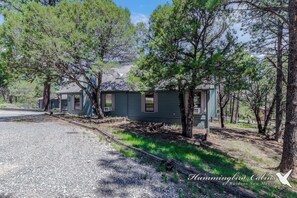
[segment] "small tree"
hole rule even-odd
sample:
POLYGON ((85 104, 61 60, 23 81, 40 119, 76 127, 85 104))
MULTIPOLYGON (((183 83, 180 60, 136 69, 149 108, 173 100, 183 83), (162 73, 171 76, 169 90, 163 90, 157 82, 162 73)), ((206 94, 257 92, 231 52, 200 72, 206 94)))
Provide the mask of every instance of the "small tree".
POLYGON ((273 70, 266 65, 266 64, 262 62, 258 62, 254 67, 254 75, 249 77, 248 84, 247 88, 244 93, 246 101, 250 108, 253 112, 257 123, 258 131, 261 134, 266 135, 267 127, 272 115, 275 105, 275 94, 273 90, 274 86, 273 75, 273 70))
POLYGON ((230 48, 222 54, 223 58, 217 65, 215 72, 215 76, 219 94, 220 121, 221 129, 225 127, 224 123, 226 114, 225 116, 224 111, 226 106, 230 100, 230 96, 233 96, 233 100, 235 99, 234 94, 242 90, 247 87, 246 80, 247 80, 246 76, 250 71, 252 66, 253 58, 243 50, 243 46, 233 43, 230 48))

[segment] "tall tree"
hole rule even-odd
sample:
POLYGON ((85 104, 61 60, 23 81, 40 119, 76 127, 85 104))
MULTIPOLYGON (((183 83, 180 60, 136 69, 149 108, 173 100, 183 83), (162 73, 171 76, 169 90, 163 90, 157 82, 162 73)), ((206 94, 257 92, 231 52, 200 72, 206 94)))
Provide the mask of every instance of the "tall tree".
MULTIPOLYGON (((47 18, 52 16, 46 16, 46 12, 41 13, 41 10, 48 9, 40 4, 34 3, 34 9, 24 5, 21 12, 12 10, 4 12, 5 20, 4 24, 2 25, 1 38, 1 43, 5 50, 1 52, 7 55, 4 56, 7 58, 6 62, 11 71, 18 72, 24 77, 29 80, 33 80, 37 77, 43 80, 44 87, 43 102, 45 112, 49 110, 50 98, 50 92, 51 84, 57 80, 58 76, 54 70, 51 61, 52 57, 50 55, 45 43, 43 43, 43 48, 37 44, 41 42, 41 36, 33 33, 38 32, 42 22, 37 20, 41 15, 45 15, 47 18), (32 24, 30 20, 34 18, 36 23, 32 24), (40 11, 39 15, 35 13, 40 11), (30 15, 31 19, 27 19, 30 15)), ((45 28, 43 31, 47 31, 45 28)))
POLYGON ((222 51, 229 47, 229 43, 225 43, 219 42, 224 38, 230 36, 228 33, 228 20, 225 14, 221 12, 219 4, 214 1, 201 1, 179 0, 174 0, 172 5, 167 4, 159 7, 155 10, 150 19, 149 28, 148 48, 144 52, 138 63, 138 68, 134 73, 151 89, 163 87, 179 90, 179 103, 183 136, 192 137, 192 133, 194 114, 194 95, 196 87, 206 80, 210 80, 216 63, 220 58, 222 51))
MULTIPOLYGON (((241 19, 245 31, 252 35, 252 38, 250 42, 250 49, 257 54, 264 55, 271 64, 276 70, 275 87, 276 91, 275 95, 276 101, 275 110, 275 140, 279 140, 281 137, 281 127, 283 116, 283 91, 283 82, 286 81, 284 72, 284 68, 287 63, 287 58, 288 50, 287 52, 288 42, 288 28, 287 24, 283 21, 276 15, 272 13, 258 9, 248 9, 241 13, 244 13, 246 14, 241 19)), ((279 6, 279 8, 286 6, 288 2, 285 0, 275 0, 275 6, 279 6)), ((284 15, 287 13, 282 9, 275 9, 277 14, 284 15)))
POLYGON ((64 32, 57 37, 63 41, 64 45, 68 46, 66 52, 63 57, 56 60, 55 66, 59 72, 78 85, 82 89, 83 89, 89 98, 99 118, 103 118, 103 113, 101 107, 101 93, 102 77, 107 70, 120 62, 124 62, 131 61, 134 57, 135 40, 134 38, 135 28, 132 24, 130 18, 130 12, 126 9, 121 8, 111 1, 101 0, 88 0, 81 3, 63 3, 58 6, 58 17, 63 18, 63 22, 66 26, 64 32))
POLYGON ((296 151, 297 133, 297 85, 296 87, 297 81, 297 41, 297 0, 288 0, 288 6, 279 6, 278 2, 265 0, 266 1, 260 1, 246 0, 244 1, 227 1, 233 3, 244 3, 256 9, 266 12, 272 13, 280 19, 287 25, 289 30, 288 49, 288 74, 286 98, 286 120, 284 136, 283 149, 282 157, 281 162, 279 167, 282 172, 285 172, 292 169, 293 171, 293 175, 297 177, 296 151), (285 12, 285 14, 278 13, 279 9, 285 12))
MULTIPOLYGON (((90 0, 82 2, 64 2, 55 7, 45 7, 36 3, 29 3, 22 11, 15 14, 15 17, 19 17, 13 28, 6 28, 12 32, 17 30, 18 34, 9 34, 13 39, 18 41, 17 45, 23 54, 21 63, 31 63, 37 66, 37 70, 56 72, 60 77, 64 77, 77 84, 88 96, 99 118, 103 117, 100 103, 101 93, 101 83, 103 74, 106 69, 112 65, 110 63, 130 60, 133 53, 133 40, 134 26, 131 24, 129 11, 116 6, 112 1, 100 0, 101 1, 90 0)), ((7 26, 14 23, 14 19, 7 20, 7 26)), ((9 19, 13 16, 8 16, 9 19)))
MULTIPOLYGON (((38 77, 44 80, 43 87, 44 85, 43 98, 43 105, 44 111, 48 111, 50 106, 51 84, 57 81, 57 75, 53 72, 52 67, 48 65, 48 60, 43 60, 39 59, 39 62, 33 58, 25 60, 28 55, 29 57, 30 46, 34 45, 35 40, 28 40, 28 42, 22 46, 19 39, 14 35, 14 31, 8 28, 17 28, 17 26, 13 27, 7 23, 4 27, 2 36, 4 41, 2 42, 5 46, 5 48, 10 48, 12 49, 5 52, 3 52, 15 57, 10 57, 10 63, 12 62, 11 60, 16 59, 16 56, 21 58, 10 65, 14 71, 18 70, 20 74, 21 73, 26 75, 27 79, 32 80, 38 77), (23 49, 28 48, 28 53, 23 49), (26 62, 22 62, 21 59, 24 61, 26 62), (18 47, 14 46, 18 45, 18 47)), ((0 7, 5 10, 4 13, 6 20, 11 20, 12 17, 17 14, 26 14, 23 12, 28 12, 28 10, 24 10, 27 4, 31 2, 36 2, 44 6, 55 6, 60 0, 5 0, 1 2, 0 7)), ((17 23, 10 22, 10 24, 15 24, 17 23)), ((28 35, 23 35, 29 37, 30 35, 26 34, 28 35)), ((35 24, 32 29, 37 25, 35 24)), ((18 25, 23 25, 19 23, 18 25)), ((46 57, 46 54, 43 55, 46 57)), ((24 28, 27 26, 23 26, 24 28)))
POLYGON ((288 80, 287 91, 286 114, 286 121, 284 137, 283 150, 282 157, 280 165, 280 170, 283 172, 293 169, 293 173, 296 178, 297 174, 297 164, 296 153, 297 147, 296 149, 297 135, 297 101, 297 68, 297 0, 289 0, 288 12, 289 30, 289 43, 288 66, 288 80))

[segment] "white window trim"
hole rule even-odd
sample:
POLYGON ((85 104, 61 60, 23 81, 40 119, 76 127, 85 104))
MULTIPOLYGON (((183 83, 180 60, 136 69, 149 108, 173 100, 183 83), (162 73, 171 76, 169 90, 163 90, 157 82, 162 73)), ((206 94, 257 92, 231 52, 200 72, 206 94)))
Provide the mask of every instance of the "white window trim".
POLYGON ((154 93, 154 110, 153 112, 149 112, 145 111, 145 93, 144 93, 142 94, 141 95, 141 112, 144 113, 157 113, 158 111, 158 93, 154 93))

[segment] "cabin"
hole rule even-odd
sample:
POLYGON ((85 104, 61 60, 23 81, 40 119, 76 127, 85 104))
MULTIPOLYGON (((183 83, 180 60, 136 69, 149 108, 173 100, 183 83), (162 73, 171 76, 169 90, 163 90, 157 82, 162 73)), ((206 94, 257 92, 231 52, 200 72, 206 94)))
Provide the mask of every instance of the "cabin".
MULTIPOLYGON (((66 96, 63 96, 63 98, 57 97, 51 97, 50 100, 50 105, 49 103, 50 109, 58 109, 60 108, 60 104, 62 101, 62 104, 66 104, 67 106, 67 102, 66 98, 67 100, 66 96)), ((39 109, 43 109, 44 108, 43 101, 43 97, 39 97, 41 98, 38 98, 38 107, 39 109)))
MULTIPOLYGON (((127 74, 132 66, 122 66, 122 67, 114 69, 112 73, 104 75, 102 85, 102 96, 101 94, 102 108, 105 116, 111 116, 126 117, 130 120, 148 122, 163 122, 167 124, 181 124, 180 117, 178 91, 172 90, 156 90, 153 92, 144 92, 132 89, 127 82, 127 74)), ((209 120, 217 117, 217 92, 214 85, 210 84, 204 84, 197 87, 194 99, 194 126, 205 129, 209 127, 209 120)), ((61 88, 57 93, 60 98, 67 98, 67 104, 61 106, 61 111, 65 111, 71 114, 88 115, 95 115, 94 110, 86 93, 74 83, 71 83, 61 88)), ((185 93, 185 97, 187 97, 187 93, 185 93)))

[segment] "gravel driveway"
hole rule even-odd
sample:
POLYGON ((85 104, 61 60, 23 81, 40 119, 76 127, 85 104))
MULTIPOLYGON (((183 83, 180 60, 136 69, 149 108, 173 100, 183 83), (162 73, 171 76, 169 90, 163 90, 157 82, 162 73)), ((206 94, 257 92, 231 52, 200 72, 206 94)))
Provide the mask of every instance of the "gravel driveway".
MULTIPOLYGON (((58 121, 49 119, 48 117, 40 115, 26 114, 25 119, 15 119, 10 115, 4 119, 3 116, 10 113, 0 111, 0 197, 50 197, 162 197, 178 197, 173 183, 165 183, 161 182, 161 174, 156 172, 155 168, 145 165, 139 163, 135 160, 123 157, 120 153, 114 150, 106 141, 100 140, 98 136, 92 132, 81 128, 58 121)), ((20 115, 14 111, 14 116, 20 115)))

